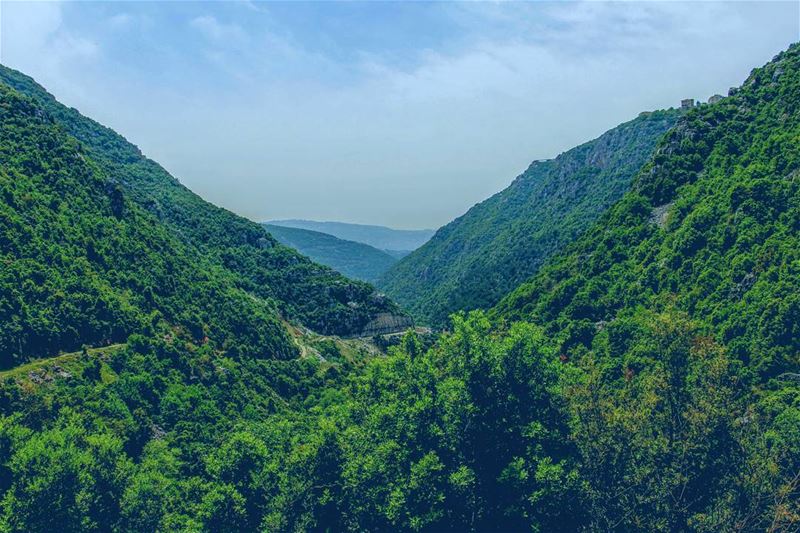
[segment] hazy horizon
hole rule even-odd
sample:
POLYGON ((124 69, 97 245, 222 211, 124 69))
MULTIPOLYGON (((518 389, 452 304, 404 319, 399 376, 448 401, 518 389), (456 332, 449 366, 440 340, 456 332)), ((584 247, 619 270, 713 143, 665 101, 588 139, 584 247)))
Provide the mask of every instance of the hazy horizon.
POLYGON ((344 220, 322 220, 312 219, 290 218, 283 218, 279 219, 273 219, 257 221, 264 224, 273 224, 295 222, 310 222, 322 224, 345 224, 359 226, 368 226, 383 227, 400 231, 434 231, 439 228, 428 227, 410 228, 395 228, 395 227, 378 224, 368 224, 355 222, 351 222, 344 220))
POLYGON ((0 3, 0 62, 34 77, 60 100, 122 134, 203 198, 256 221, 299 219, 378 225, 401 229, 436 229, 506 186, 534 160, 550 158, 648 110, 677 106, 682 98, 706 99, 740 84, 754 66, 760 66, 800 37, 798 3, 458 3, 50 2, 0 3))

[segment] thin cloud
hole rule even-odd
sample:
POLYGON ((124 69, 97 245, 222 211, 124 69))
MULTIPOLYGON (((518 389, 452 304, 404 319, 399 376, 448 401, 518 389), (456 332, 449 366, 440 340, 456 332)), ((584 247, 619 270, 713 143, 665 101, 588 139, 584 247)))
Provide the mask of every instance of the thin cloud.
POLYGON ((248 35, 241 26, 231 23, 221 23, 215 17, 208 15, 194 17, 190 22, 190 26, 196 29, 209 39, 218 43, 235 44, 240 45, 248 41, 248 35))
POLYGON ((118 13, 108 18, 108 22, 109 26, 113 27, 118 29, 130 26, 133 22, 134 18, 128 13, 118 13))
POLYGON ((101 46, 96 40, 80 35, 64 26, 63 15, 63 4, 59 2, 5 2, 2 7, 3 15, 0 21, 0 62, 35 76, 58 79, 61 92, 69 97, 84 97, 87 93, 87 88, 72 78, 70 70, 95 63, 102 54, 101 46))

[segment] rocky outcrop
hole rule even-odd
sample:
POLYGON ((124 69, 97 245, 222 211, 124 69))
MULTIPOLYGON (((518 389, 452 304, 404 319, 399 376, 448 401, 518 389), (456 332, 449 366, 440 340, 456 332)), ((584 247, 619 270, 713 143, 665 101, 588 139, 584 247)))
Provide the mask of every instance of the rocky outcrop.
POLYGON ((413 326, 413 322, 409 316, 399 315, 388 313, 380 313, 371 321, 363 329, 359 336, 364 337, 369 337, 377 335, 382 335, 400 332, 405 330, 413 326))
POLYGON ((675 202, 669 202, 669 203, 659 206, 653 208, 649 219, 650 223, 657 224, 661 229, 665 228, 667 223, 669 214, 669 210, 675 202))

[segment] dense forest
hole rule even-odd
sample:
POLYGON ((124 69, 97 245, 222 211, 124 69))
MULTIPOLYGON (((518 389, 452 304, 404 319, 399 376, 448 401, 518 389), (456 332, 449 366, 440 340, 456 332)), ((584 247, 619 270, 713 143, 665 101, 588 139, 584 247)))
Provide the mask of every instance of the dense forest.
POLYGON ((671 109, 642 113, 638 118, 615 127, 598 138, 570 150, 551 160, 536 161, 507 188, 473 207, 463 215, 438 230, 432 239, 395 265, 377 281, 378 286, 422 321, 435 326, 445 325, 450 314, 457 311, 491 307, 517 286, 531 277, 546 260, 576 238, 629 189, 632 179, 651 155, 658 140, 679 118, 681 110, 671 109))
POLYGON ((15 364, 47 338, 53 347, 76 333, 114 342, 0 372, 0 531, 798 531, 800 522, 800 45, 795 45, 749 76, 740 89, 716 104, 699 106, 677 119, 617 201, 575 240, 552 255, 533 276, 489 310, 451 314, 447 332, 433 339, 412 331, 386 342, 388 354, 346 354, 333 336, 316 341, 316 357, 306 357, 301 323, 322 334, 337 333, 337 312, 350 332, 368 312, 397 312, 393 303, 276 243, 263 229, 203 203, 112 133, 56 103, 21 74, 4 69, 0 95, 3 283, 0 294, 5 362, 15 364), (19 331, 28 342, 14 346, 19 331))
POLYGON ((338 238, 328 234, 316 231, 285 226, 278 226, 264 223, 264 226, 276 240, 287 246, 291 247, 318 263, 328 266, 347 277, 372 283, 396 262, 397 258, 384 251, 363 243, 338 238))

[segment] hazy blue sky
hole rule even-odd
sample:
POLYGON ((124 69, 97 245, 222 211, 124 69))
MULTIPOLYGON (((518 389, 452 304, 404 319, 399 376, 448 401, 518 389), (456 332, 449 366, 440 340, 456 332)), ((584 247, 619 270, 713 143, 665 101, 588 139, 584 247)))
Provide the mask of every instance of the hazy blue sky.
POLYGON ((330 219, 410 228, 439 226, 505 186, 534 159, 549 158, 647 110, 672 106, 685 97, 705 98, 742 82, 752 67, 759 66, 800 37, 799 2, 771 3, 383 3, 126 2, 20 3, 0 2, 0 62, 33 76, 65 103, 119 131, 201 196, 252 219, 291 218, 330 219))

